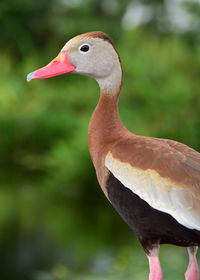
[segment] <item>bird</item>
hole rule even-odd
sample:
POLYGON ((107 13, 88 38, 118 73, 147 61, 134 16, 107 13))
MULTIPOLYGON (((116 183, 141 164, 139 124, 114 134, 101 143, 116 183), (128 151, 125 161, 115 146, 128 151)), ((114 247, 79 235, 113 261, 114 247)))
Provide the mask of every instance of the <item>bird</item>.
POLYGON ((88 135, 89 151, 96 173, 97 179, 105 195, 114 208, 133 231, 144 249, 149 263, 149 280, 163 280, 163 273, 159 258, 160 244, 170 244, 187 248, 189 260, 185 275, 185 280, 199 280, 199 270, 196 256, 200 240, 200 153, 182 143, 172 140, 138 135, 129 131, 121 121, 118 109, 118 104, 122 81, 122 69, 119 55, 111 38, 105 33, 101 31, 93 31, 75 36, 66 43, 57 56, 46 66, 34 71, 27 75, 27 80, 48 78, 67 73, 75 73, 92 77, 97 81, 100 91, 99 100, 89 122, 88 135))

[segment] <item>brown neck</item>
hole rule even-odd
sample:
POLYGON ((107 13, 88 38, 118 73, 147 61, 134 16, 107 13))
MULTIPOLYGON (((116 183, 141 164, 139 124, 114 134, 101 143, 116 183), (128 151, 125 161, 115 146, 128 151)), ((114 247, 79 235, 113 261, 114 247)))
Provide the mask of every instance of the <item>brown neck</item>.
POLYGON ((95 167, 97 167, 99 158, 102 158, 103 153, 108 151, 106 151, 113 142, 120 138, 126 129, 121 122, 118 110, 118 94, 110 94, 105 92, 101 92, 100 98, 98 103, 92 116, 89 126, 89 150, 95 167))

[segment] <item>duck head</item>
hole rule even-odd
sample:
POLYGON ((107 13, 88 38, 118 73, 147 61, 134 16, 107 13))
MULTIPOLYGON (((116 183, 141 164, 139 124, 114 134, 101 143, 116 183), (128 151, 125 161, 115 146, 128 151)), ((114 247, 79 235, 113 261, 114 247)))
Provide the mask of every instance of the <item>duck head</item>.
POLYGON ((112 41, 108 35, 99 31, 82 34, 77 36, 68 41, 61 50, 57 57, 52 60, 48 65, 37 70, 27 75, 27 81, 34 79, 39 79, 48 78, 59 75, 69 73, 75 73, 84 75, 92 77, 96 79, 100 86, 101 90, 113 91, 120 87, 122 73, 119 58, 117 53, 113 45, 112 41))

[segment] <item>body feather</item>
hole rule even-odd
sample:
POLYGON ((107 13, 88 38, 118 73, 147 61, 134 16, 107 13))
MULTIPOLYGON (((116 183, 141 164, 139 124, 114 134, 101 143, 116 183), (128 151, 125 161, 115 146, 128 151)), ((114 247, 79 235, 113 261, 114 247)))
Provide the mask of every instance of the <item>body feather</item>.
POLYGON ((112 147, 105 157, 105 166, 122 184, 148 203, 151 207, 169 214, 173 216, 179 223, 191 229, 200 230, 200 202, 199 198, 200 180, 199 176, 200 168, 200 154, 194 150, 181 143, 175 141, 144 137, 138 137, 134 135, 131 142, 131 138, 121 140, 112 147))

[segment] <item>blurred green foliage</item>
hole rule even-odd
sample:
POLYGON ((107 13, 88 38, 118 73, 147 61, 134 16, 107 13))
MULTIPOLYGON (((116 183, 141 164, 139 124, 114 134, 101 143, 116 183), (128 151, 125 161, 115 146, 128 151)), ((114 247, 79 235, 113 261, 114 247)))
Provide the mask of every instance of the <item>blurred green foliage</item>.
MULTIPOLYGON (((142 26, 131 30, 123 30, 122 19, 132 1, 113 0, 109 2, 101 0, 73 1, 56 0, 24 1, 9 0, 0 3, 1 36, 0 55, 1 70, 0 81, 0 250, 0 267, 2 279, 39 280, 56 280, 147 279, 148 265, 143 251, 131 232, 104 197, 98 185, 87 149, 87 128, 89 119, 98 99, 98 86, 92 79, 75 75, 66 75, 46 80, 38 80, 27 84, 25 78, 28 73, 48 63, 58 52, 67 39, 75 35, 92 30, 102 30, 109 33, 114 39, 121 57, 124 73, 124 81, 120 105, 121 118, 128 128, 138 134, 174 139, 185 143, 198 150, 200 149, 200 121, 199 117, 200 105, 199 91, 200 85, 200 56, 199 35, 195 29, 179 34, 160 28, 160 17, 166 14, 165 1, 139 1, 152 7, 152 18, 142 26)), ((188 259, 184 249, 171 246, 163 246, 161 252, 161 260, 164 266, 165 279, 181 279, 188 259)), ((197 7, 189 2, 188 8, 196 18, 200 18, 197 7)))

